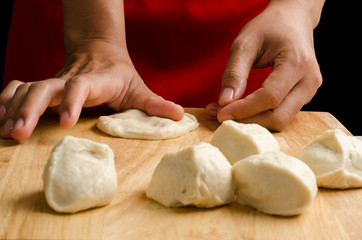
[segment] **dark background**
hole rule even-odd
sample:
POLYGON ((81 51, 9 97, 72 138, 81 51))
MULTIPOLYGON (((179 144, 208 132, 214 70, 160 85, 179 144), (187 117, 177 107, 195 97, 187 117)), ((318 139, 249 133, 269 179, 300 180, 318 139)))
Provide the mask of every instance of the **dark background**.
POLYGON ((317 57, 323 77, 323 83, 313 100, 303 108, 303 110, 316 111, 326 111, 331 113, 350 131, 355 135, 362 135, 362 105, 362 92, 360 71, 361 57, 361 15, 357 3, 351 5, 352 1, 342 1, 326 0, 323 10, 320 23, 314 31, 315 47, 317 57))
MULTIPOLYGON (((323 77, 323 84, 312 101, 303 108, 303 110, 314 111, 326 111, 332 114, 348 129, 355 135, 362 135, 361 116, 362 91, 360 86, 361 78, 359 71, 361 60, 361 18, 360 20, 357 4, 351 4, 352 1, 342 1, 327 0, 324 6, 320 23, 314 32, 315 40, 315 48, 317 57, 323 77)), ((0 42, 0 75, 2 82, 4 60, 8 29, 11 21, 11 17, 13 0, 1 0, 0 7, 0 13, 2 18, 0 28, 1 37, 0 42)), ((2 84, 0 81, 0 89, 2 84)))
POLYGON ((12 14, 13 0, 0 0, 0 14, 1 18, 0 23, 0 91, 2 90, 2 86, 4 66, 5 56, 6 46, 8 33, 11 21, 12 14))

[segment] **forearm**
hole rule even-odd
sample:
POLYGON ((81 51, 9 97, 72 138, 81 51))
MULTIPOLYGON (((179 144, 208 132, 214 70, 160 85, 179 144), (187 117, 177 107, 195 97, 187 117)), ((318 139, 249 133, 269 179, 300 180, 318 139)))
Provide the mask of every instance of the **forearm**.
POLYGON ((125 33, 124 14, 123 0, 62 0, 62 4, 64 20, 64 32, 65 44, 67 52, 72 51, 86 41, 99 40, 126 47, 125 33))

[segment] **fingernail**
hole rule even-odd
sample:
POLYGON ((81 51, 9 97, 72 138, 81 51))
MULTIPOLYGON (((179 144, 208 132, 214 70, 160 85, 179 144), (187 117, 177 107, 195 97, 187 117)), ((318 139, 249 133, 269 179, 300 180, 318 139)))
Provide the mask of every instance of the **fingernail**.
POLYGON ((227 103, 229 103, 232 99, 234 94, 234 90, 231 88, 224 88, 221 93, 220 96, 219 101, 220 105, 227 103))
POLYGON ((229 120, 234 120, 234 117, 231 115, 223 115, 221 116, 217 119, 221 122, 229 120))
POLYGON ((3 105, 1 105, 0 108, 0 121, 3 120, 4 116, 5 118, 6 111, 6 107, 3 105))
POLYGON ((24 122, 23 118, 19 118, 16 122, 14 126, 13 130, 16 130, 22 128, 24 126, 24 122))
POLYGON ((218 111, 219 106, 218 103, 214 102, 214 103, 209 104, 205 107, 205 111, 208 116, 214 118, 216 118, 218 111))
POLYGON ((69 120, 69 112, 65 110, 65 112, 64 110, 61 114, 61 122, 65 122, 69 120))
POLYGON ((208 110, 207 113, 210 117, 215 118, 217 117, 217 110, 208 110))
POLYGON ((8 119, 3 126, 1 130, 1 133, 2 137, 6 138, 10 138, 11 137, 11 133, 14 127, 14 121, 12 119, 8 119))

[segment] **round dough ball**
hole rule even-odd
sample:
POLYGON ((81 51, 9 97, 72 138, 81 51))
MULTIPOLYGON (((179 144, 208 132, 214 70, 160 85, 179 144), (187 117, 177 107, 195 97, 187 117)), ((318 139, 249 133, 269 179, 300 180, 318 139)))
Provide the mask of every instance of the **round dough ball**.
POLYGON ((55 146, 51 153, 43 173, 43 180, 45 195, 48 205, 57 212, 61 212, 72 213, 94 207, 103 206, 110 203, 117 190, 117 176, 114 163, 114 156, 113 152, 106 144, 96 143, 87 139, 77 138, 70 136, 66 136, 55 146))
POLYGON ((147 196, 168 207, 192 206, 209 208, 227 204, 233 201, 235 193, 232 187, 231 165, 217 148, 207 143, 200 143, 200 144, 187 147, 179 151, 175 152, 166 153, 154 171, 150 185, 146 192, 147 196))
POLYGON ((311 204, 315 197, 317 192, 317 188, 315 176, 310 168, 303 162, 293 157, 287 155, 281 152, 268 152, 250 156, 240 161, 233 165, 232 170, 234 187, 236 188, 237 202, 251 206, 265 213, 284 216, 289 216, 299 214, 311 204))
POLYGON ((265 152, 274 151, 279 151, 280 149, 279 144, 270 132, 265 128, 257 124, 248 124, 238 123, 232 120, 228 120, 223 122, 220 126, 215 132, 211 140, 211 144, 219 148, 220 150, 228 160, 232 164, 242 159, 251 155, 265 152))
POLYGON ((308 143, 304 148, 298 157, 307 164, 309 165, 316 175, 318 186, 328 188, 336 188, 340 189, 362 187, 362 142, 352 136, 348 136, 339 129, 328 130, 308 143))
POLYGON ((130 109, 123 112, 110 115, 110 116, 100 116, 97 123, 97 128, 101 131, 112 136, 125 138, 157 140, 175 138, 186 134, 196 129, 199 125, 196 118, 192 114, 185 113, 183 118, 179 121, 175 121, 165 118, 154 116, 150 116, 140 110, 134 109, 130 109))

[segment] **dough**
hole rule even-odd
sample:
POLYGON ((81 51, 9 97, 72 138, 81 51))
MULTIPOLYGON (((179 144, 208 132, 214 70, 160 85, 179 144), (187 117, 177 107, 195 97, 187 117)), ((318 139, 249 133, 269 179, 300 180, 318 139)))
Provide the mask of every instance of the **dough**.
POLYGON ((227 204, 233 201, 235 193, 232 187, 231 165, 219 150, 215 147, 207 143, 202 143, 179 150, 181 151, 166 153, 156 168, 153 174, 150 185, 146 192, 147 196, 168 207, 192 206, 209 208, 222 205, 227 204))
POLYGON ((281 152, 267 152, 250 156, 234 164, 232 168, 233 178, 233 183, 236 190, 237 200, 239 203, 249 205, 265 213, 284 216, 289 216, 299 214, 311 204, 315 197, 317 192, 317 186, 315 176, 310 168, 303 162, 293 157, 287 155, 281 152))
POLYGON ((114 163, 114 156, 113 152, 107 145, 93 142, 89 140, 70 136, 66 136, 55 146, 45 167, 43 174, 43 179, 45 195, 47 202, 51 208, 58 212, 65 212, 72 213, 94 207, 103 206, 109 203, 115 194, 117 189, 117 176, 114 163))
POLYGON ((279 144, 270 132, 265 128, 257 124, 248 124, 238 123, 232 120, 228 120, 223 122, 219 128, 215 132, 211 140, 211 144, 219 148, 220 150, 228 160, 232 164, 240 160, 253 154, 272 151, 279 151, 280 149, 279 144))
POLYGON ((197 128, 199 124, 193 115, 185 113, 183 119, 179 121, 175 121, 168 119, 154 116, 150 116, 139 110, 131 109, 126 111, 108 116, 102 116, 98 119, 97 128, 101 131, 112 136, 125 138, 144 139, 149 139, 156 140, 174 138, 184 135, 197 128))
POLYGON ((338 128, 334 130, 328 130, 310 142, 302 151, 299 156, 300 159, 310 166, 310 167, 314 172, 317 178, 318 186, 328 188, 337 188, 341 189, 350 188, 362 187, 362 142, 352 136, 348 136, 338 128))

